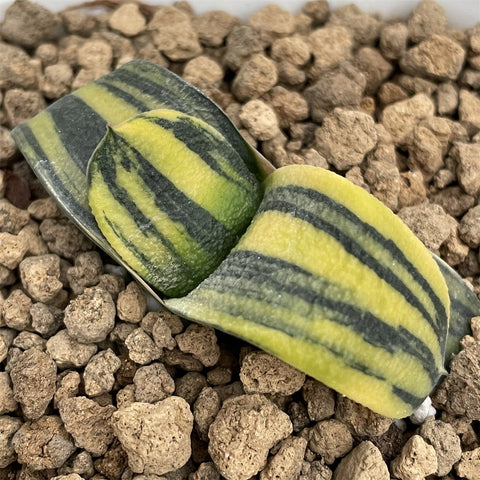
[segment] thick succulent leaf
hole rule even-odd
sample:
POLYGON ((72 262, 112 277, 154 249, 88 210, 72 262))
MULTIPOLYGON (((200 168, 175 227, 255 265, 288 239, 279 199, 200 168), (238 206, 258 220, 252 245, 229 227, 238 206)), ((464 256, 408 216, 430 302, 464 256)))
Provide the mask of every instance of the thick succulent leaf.
MULTIPOLYGON (((252 172, 261 180, 273 167, 253 151, 221 109, 200 91, 167 69, 143 60, 134 60, 105 76, 60 99, 29 121, 15 128, 12 134, 19 148, 37 176, 50 194, 75 224, 98 245, 117 261, 126 266, 102 235, 88 205, 86 172, 88 162, 93 152, 106 133, 107 124, 116 125, 140 113, 161 108, 170 108, 199 118, 218 130, 239 154, 252 172)), ((145 287, 151 289, 139 276, 132 272, 145 287)))
POLYGON ((258 180, 248 169, 239 154, 217 130, 197 118, 171 110, 161 109, 139 115, 110 129, 92 156, 88 167, 89 197, 91 209, 104 236, 126 263, 154 287, 168 296, 180 296, 189 292, 211 273, 235 245, 257 210, 262 194, 258 180))
POLYGON ((433 258, 417 238, 390 210, 363 190, 331 172, 314 167, 294 166, 279 169, 267 178, 265 194, 257 214, 236 247, 214 273, 184 298, 166 300, 168 308, 192 320, 207 324, 241 337, 275 355, 358 402, 388 416, 404 417, 420 405, 444 372, 443 361, 448 324, 449 300, 446 284, 433 258))

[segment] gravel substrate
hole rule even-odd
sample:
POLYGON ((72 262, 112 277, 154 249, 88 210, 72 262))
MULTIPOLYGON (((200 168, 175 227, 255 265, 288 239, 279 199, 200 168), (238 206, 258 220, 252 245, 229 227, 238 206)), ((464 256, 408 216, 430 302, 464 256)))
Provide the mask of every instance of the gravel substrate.
POLYGON ((432 395, 434 412, 419 426, 410 419, 395 421, 371 412, 269 355, 207 327, 183 323, 179 317, 157 308, 136 283, 98 251, 64 216, 48 196, 17 151, 9 131, 62 96, 134 58, 143 58, 170 68, 211 96, 229 115, 245 137, 276 166, 306 163, 334 170, 370 192, 401 217, 426 246, 455 268, 476 291, 480 293, 480 204, 480 25, 464 31, 450 29, 443 9, 432 0, 421 1, 406 21, 381 19, 350 5, 332 11, 325 0, 307 2, 301 13, 292 14, 273 4, 258 11, 246 23, 220 10, 197 15, 186 1, 159 7, 116 1, 92 2, 109 7, 102 13, 77 8, 54 14, 26 0, 18 0, 10 6, 0 27, 0 380, 0 479, 217 480, 245 480, 256 476, 261 480, 359 480, 480 479, 480 317, 472 319, 472 335, 463 339, 463 349, 451 362, 450 373, 432 395))

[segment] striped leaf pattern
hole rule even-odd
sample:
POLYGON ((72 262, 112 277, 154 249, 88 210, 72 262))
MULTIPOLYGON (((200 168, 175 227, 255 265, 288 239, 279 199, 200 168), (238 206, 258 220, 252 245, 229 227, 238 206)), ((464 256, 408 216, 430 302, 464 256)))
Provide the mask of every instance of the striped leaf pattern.
MULTIPOLYGON (((86 85, 57 101, 32 119, 14 129, 12 134, 18 146, 35 173, 50 194, 82 231, 111 256, 122 264, 122 260, 102 235, 88 205, 86 172, 89 159, 106 133, 107 125, 116 125, 140 113, 161 108, 174 109, 201 119, 219 131, 238 153, 249 169, 261 180, 265 175, 256 155, 225 114, 216 104, 197 89, 167 69, 144 60, 134 60, 94 82, 86 85)), ((141 278, 136 278, 148 288, 141 278)))
POLYGON ((115 127, 111 127, 91 158, 88 171, 90 207, 104 236, 126 263, 154 287, 168 296, 180 296, 186 294, 211 273, 235 245, 257 210, 261 197, 260 185, 231 144, 215 129, 197 118, 171 110, 163 109, 141 114, 115 127))
POLYGON ((260 182, 273 170, 245 141, 220 108, 198 90, 165 68, 137 59, 60 100, 12 132, 18 146, 40 180, 70 218, 99 246, 126 268, 162 303, 164 294, 178 297, 203 282, 184 298, 167 300, 168 306, 177 313, 241 337, 274 354, 378 412, 398 417, 408 414, 427 395, 442 372, 442 362, 458 350, 461 337, 470 332, 469 318, 480 313, 480 302, 457 273, 423 247, 394 215, 361 190, 333 174, 309 167, 291 167, 278 171, 265 182, 267 193, 249 229, 232 250, 260 203, 260 182), (160 120, 146 114, 134 129, 126 120, 156 109, 171 109, 180 112, 160 120), (93 152, 97 152, 90 169, 90 207, 88 195, 87 167, 93 152), (450 331, 447 338, 449 300, 445 293, 445 281, 450 298, 450 331))
POLYGON ((272 353, 358 402, 382 414, 399 418, 407 415, 424 400, 444 372, 443 359, 448 324, 449 300, 444 280, 431 256, 403 223, 378 201, 358 187, 331 172, 313 167, 293 166, 277 170, 266 180, 266 191, 258 212, 244 236, 215 272, 184 298, 167 300, 167 307, 188 318, 205 323, 243 338, 272 353))

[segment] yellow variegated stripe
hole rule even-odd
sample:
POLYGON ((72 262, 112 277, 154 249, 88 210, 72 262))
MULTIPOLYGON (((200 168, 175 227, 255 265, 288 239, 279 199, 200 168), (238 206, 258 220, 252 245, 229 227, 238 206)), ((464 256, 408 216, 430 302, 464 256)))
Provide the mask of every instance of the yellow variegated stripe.
MULTIPOLYGON (((402 365, 403 369, 397 373, 394 384, 416 396, 421 396, 424 392, 425 385, 430 385, 430 377, 419 359, 413 357, 403 350, 399 349, 392 352, 374 345, 365 340, 364 332, 353 328, 349 325, 342 324, 320 315, 313 315, 308 321, 308 328, 306 328, 306 318, 300 314, 309 310, 315 310, 314 306, 290 293, 288 306, 276 306, 275 319, 282 325, 291 325, 293 331, 297 332, 299 338, 304 338, 305 342, 332 348, 340 345, 342 349, 342 356, 346 358, 354 358, 356 362, 377 375, 387 379, 392 372, 391 364, 402 365)), ((271 305, 264 301, 238 295, 236 292, 226 293, 211 290, 210 294, 222 296, 221 302, 229 305, 229 310, 243 310, 249 312, 247 323, 253 319, 261 317, 267 318, 271 313, 271 305)), ((238 326, 230 324, 228 330, 238 334, 242 333, 245 327, 241 321, 238 326)), ((269 352, 275 347, 276 341, 272 339, 264 346, 269 352)), ((298 361, 299 351, 291 350, 290 361, 298 361)), ((253 330, 250 337, 252 342, 257 343, 256 335, 253 330)), ((307 362, 302 358, 304 365, 314 366, 310 358, 307 362)), ((337 362, 344 369, 345 363, 338 357, 337 362)), ((209 294, 206 290, 204 297, 208 304, 209 294)), ((320 369, 325 369, 326 365, 316 365, 320 369)), ((222 327, 222 321, 219 316, 219 320, 218 327, 222 327)), ((284 345, 286 352, 290 349, 284 345)), ((342 300, 348 303, 348 298, 342 300)), ((282 295, 289 295, 283 291, 282 295)))
POLYGON ((157 279, 149 274, 147 259, 152 263, 167 262, 171 262, 172 260, 170 251, 165 246, 158 242, 154 236, 142 233, 126 207, 119 203, 106 183, 93 181, 91 184, 89 193, 90 197, 96 199, 92 209, 101 230, 108 239, 114 250, 120 253, 125 262, 141 276, 145 278, 152 277, 152 283, 164 281, 161 277, 157 279), (133 244, 138 244, 141 236, 142 248, 141 256, 136 256, 134 251, 130 249, 124 249, 124 245, 123 241, 127 240, 133 244), (107 218, 105 211, 111 204, 115 204, 115 208, 110 211, 107 218), (122 236, 117 235, 121 230, 122 236))
MULTIPOLYGON (((176 252, 184 259, 186 264, 193 268, 197 265, 212 261, 211 255, 203 249, 199 243, 188 233, 183 224, 177 221, 172 221, 166 212, 159 209, 151 190, 147 183, 141 178, 135 170, 128 171, 118 164, 117 169, 117 183, 119 187, 130 192, 132 198, 134 198, 138 209, 145 217, 149 219, 157 231, 161 232, 169 243, 175 246, 176 252)), ((99 200, 94 206, 95 210, 108 210, 108 206, 114 199, 110 198, 103 203, 101 194, 93 196, 99 200)), ((153 261, 159 258, 158 252, 154 249, 146 249, 143 253, 153 261)), ((123 215, 127 216, 129 213, 124 210, 123 215)), ((122 216, 118 218, 120 226, 122 216)), ((132 237, 127 236, 131 241, 132 237)), ((115 203, 119 200, 115 199, 115 203)))
POLYGON ((72 93, 76 96, 81 99, 107 122, 114 125, 134 116, 141 112, 141 111, 111 92, 106 88, 93 82, 72 93))

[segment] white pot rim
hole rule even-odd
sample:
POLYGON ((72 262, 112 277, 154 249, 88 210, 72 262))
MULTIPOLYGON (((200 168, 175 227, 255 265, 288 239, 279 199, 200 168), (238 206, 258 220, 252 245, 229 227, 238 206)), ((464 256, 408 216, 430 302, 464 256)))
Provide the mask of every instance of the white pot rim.
MULTIPOLYGON (((332 9, 351 3, 354 3, 366 12, 379 14, 386 19, 399 18, 405 20, 419 2, 418 0, 392 0, 388 1, 382 0, 329 0, 332 9)), ((480 22, 480 0, 435 0, 445 9, 451 28, 468 28, 480 22)), ((270 3, 275 3, 285 9, 295 13, 299 12, 307 0, 245 0, 241 2, 225 2, 221 5, 222 9, 245 20, 253 13, 262 7, 270 3)), ((59 11, 67 7, 80 4, 82 0, 33 0, 45 6, 54 11, 59 11)), ((217 0, 191 0, 190 3, 197 14, 219 9, 217 0)), ((144 0, 145 3, 164 5, 171 5, 174 0, 144 0)), ((13 2, 9 0, 0 0, 0 18, 2 18, 6 8, 13 2)))

